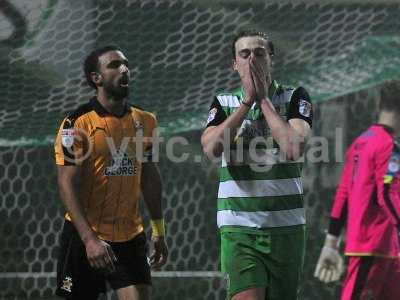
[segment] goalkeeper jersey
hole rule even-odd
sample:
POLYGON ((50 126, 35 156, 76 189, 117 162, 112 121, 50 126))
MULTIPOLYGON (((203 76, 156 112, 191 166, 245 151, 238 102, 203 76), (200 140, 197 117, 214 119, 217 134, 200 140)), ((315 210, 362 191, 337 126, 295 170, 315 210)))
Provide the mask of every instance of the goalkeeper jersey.
MULTIPOLYGON (((305 213, 303 203, 303 189, 301 179, 301 173, 302 163, 286 160, 280 151, 278 145, 272 138, 270 129, 259 106, 255 103, 247 115, 236 135, 235 140, 228 151, 223 151, 217 204, 218 202, 217 223, 222 231, 237 231, 253 233, 271 232, 273 230, 295 230, 305 223, 305 213)), ((269 97, 278 113, 286 120, 297 118, 302 119, 312 125, 312 107, 309 95, 303 87, 295 89, 283 87, 274 80, 269 90, 269 97)), ((238 109, 243 99, 244 93, 242 87, 238 91, 231 93, 221 93, 216 96, 210 108, 207 126, 217 126, 238 109)))
MULTIPOLYGON (((141 192, 140 185, 142 161, 151 160, 151 142, 150 138, 156 125, 155 115, 127 105, 122 116, 116 116, 109 113, 95 97, 90 102, 82 106, 63 120, 55 141, 55 157, 57 165, 79 165, 81 170, 79 197, 88 221, 92 228, 101 239, 112 241, 128 241, 144 230, 138 206, 138 202, 141 192)), ((68 212, 65 219, 71 220, 68 212)))
POLYGON ((331 213, 331 219, 329 233, 338 236, 342 226, 346 221, 346 239, 345 254, 352 256, 363 256, 368 255, 397 257, 399 252, 399 242, 398 233, 400 210, 400 150, 393 137, 391 128, 377 124, 372 126, 357 138, 348 149, 341 179, 338 186, 331 213))

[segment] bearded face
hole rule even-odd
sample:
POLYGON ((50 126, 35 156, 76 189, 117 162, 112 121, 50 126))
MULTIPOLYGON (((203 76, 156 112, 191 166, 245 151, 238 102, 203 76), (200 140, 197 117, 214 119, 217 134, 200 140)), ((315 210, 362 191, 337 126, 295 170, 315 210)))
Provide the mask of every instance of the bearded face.
POLYGON ((128 61, 121 51, 111 51, 106 53, 99 57, 99 62, 100 68, 99 68, 101 79, 98 83, 99 88, 101 86, 109 97, 113 98, 116 100, 121 100, 125 98, 129 95, 129 90, 130 74, 128 61))
POLYGON ((104 89, 109 96, 115 99, 121 99, 126 98, 129 94, 129 79, 127 75, 122 75, 121 77, 108 80, 104 80, 103 85, 104 89))

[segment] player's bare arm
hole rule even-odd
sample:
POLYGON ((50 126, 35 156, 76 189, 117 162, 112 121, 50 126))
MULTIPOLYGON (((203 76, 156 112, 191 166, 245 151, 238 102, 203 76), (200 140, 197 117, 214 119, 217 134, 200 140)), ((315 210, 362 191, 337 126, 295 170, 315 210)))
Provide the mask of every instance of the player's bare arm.
POLYGON ((154 248, 151 254, 150 259, 151 266, 156 269, 162 266, 166 263, 168 255, 168 249, 165 240, 165 234, 161 200, 162 196, 162 185, 160 173, 157 165, 153 162, 147 162, 142 164, 141 184, 142 194, 151 218, 152 228, 152 235, 151 239, 153 243, 154 248))
POLYGON ((71 217, 72 221, 82 240, 86 248, 87 257, 91 267, 98 269, 105 269, 111 272, 115 270, 114 262, 117 260, 110 246, 105 242, 99 239, 91 228, 84 214, 83 208, 77 196, 77 190, 80 174, 80 170, 78 166, 65 166, 57 165, 58 175, 58 181, 60 196, 65 206, 71 217))
POLYGON ((250 107, 246 105, 242 104, 237 111, 230 116, 221 124, 217 126, 210 126, 204 131, 202 135, 201 140, 203 151, 210 160, 214 160, 222 155, 223 149, 224 134, 229 132, 229 140, 226 142, 232 142, 235 137, 237 129, 241 126, 250 107))
POLYGON ((272 135, 274 139, 278 144, 283 152, 289 160, 297 160, 302 156, 307 137, 309 136, 311 129, 309 124, 305 121, 301 119, 292 119, 288 121, 283 120, 276 111, 273 105, 269 99, 266 98, 261 101, 261 107, 266 120, 271 130, 272 135))

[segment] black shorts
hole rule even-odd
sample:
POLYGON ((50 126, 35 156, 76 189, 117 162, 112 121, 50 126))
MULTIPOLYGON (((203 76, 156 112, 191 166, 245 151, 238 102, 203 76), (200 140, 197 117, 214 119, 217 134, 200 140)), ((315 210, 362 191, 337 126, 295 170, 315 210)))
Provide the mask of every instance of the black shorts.
POLYGON ((108 242, 111 246, 117 258, 116 267, 116 271, 110 274, 106 274, 91 268, 87 259, 85 246, 81 240, 77 231, 71 222, 65 221, 60 241, 60 249, 57 267, 57 286, 56 295, 69 299, 82 299, 88 300, 97 299, 100 293, 106 292, 106 281, 108 281, 112 288, 115 290, 132 285, 136 285, 140 284, 151 285, 151 277, 150 268, 147 257, 147 248, 146 237, 143 232, 131 240, 124 242, 108 242))

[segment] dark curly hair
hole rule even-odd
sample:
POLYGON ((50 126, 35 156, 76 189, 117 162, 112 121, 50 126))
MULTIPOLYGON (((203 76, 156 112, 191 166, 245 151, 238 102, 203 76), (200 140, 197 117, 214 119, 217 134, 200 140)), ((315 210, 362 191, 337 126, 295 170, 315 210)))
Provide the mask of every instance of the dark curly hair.
POLYGON ((89 54, 84 61, 83 67, 86 80, 89 86, 97 90, 97 88, 96 84, 92 81, 91 74, 93 72, 98 72, 99 70, 99 57, 105 53, 111 51, 120 51, 122 52, 120 48, 114 45, 109 45, 96 49, 89 54))

